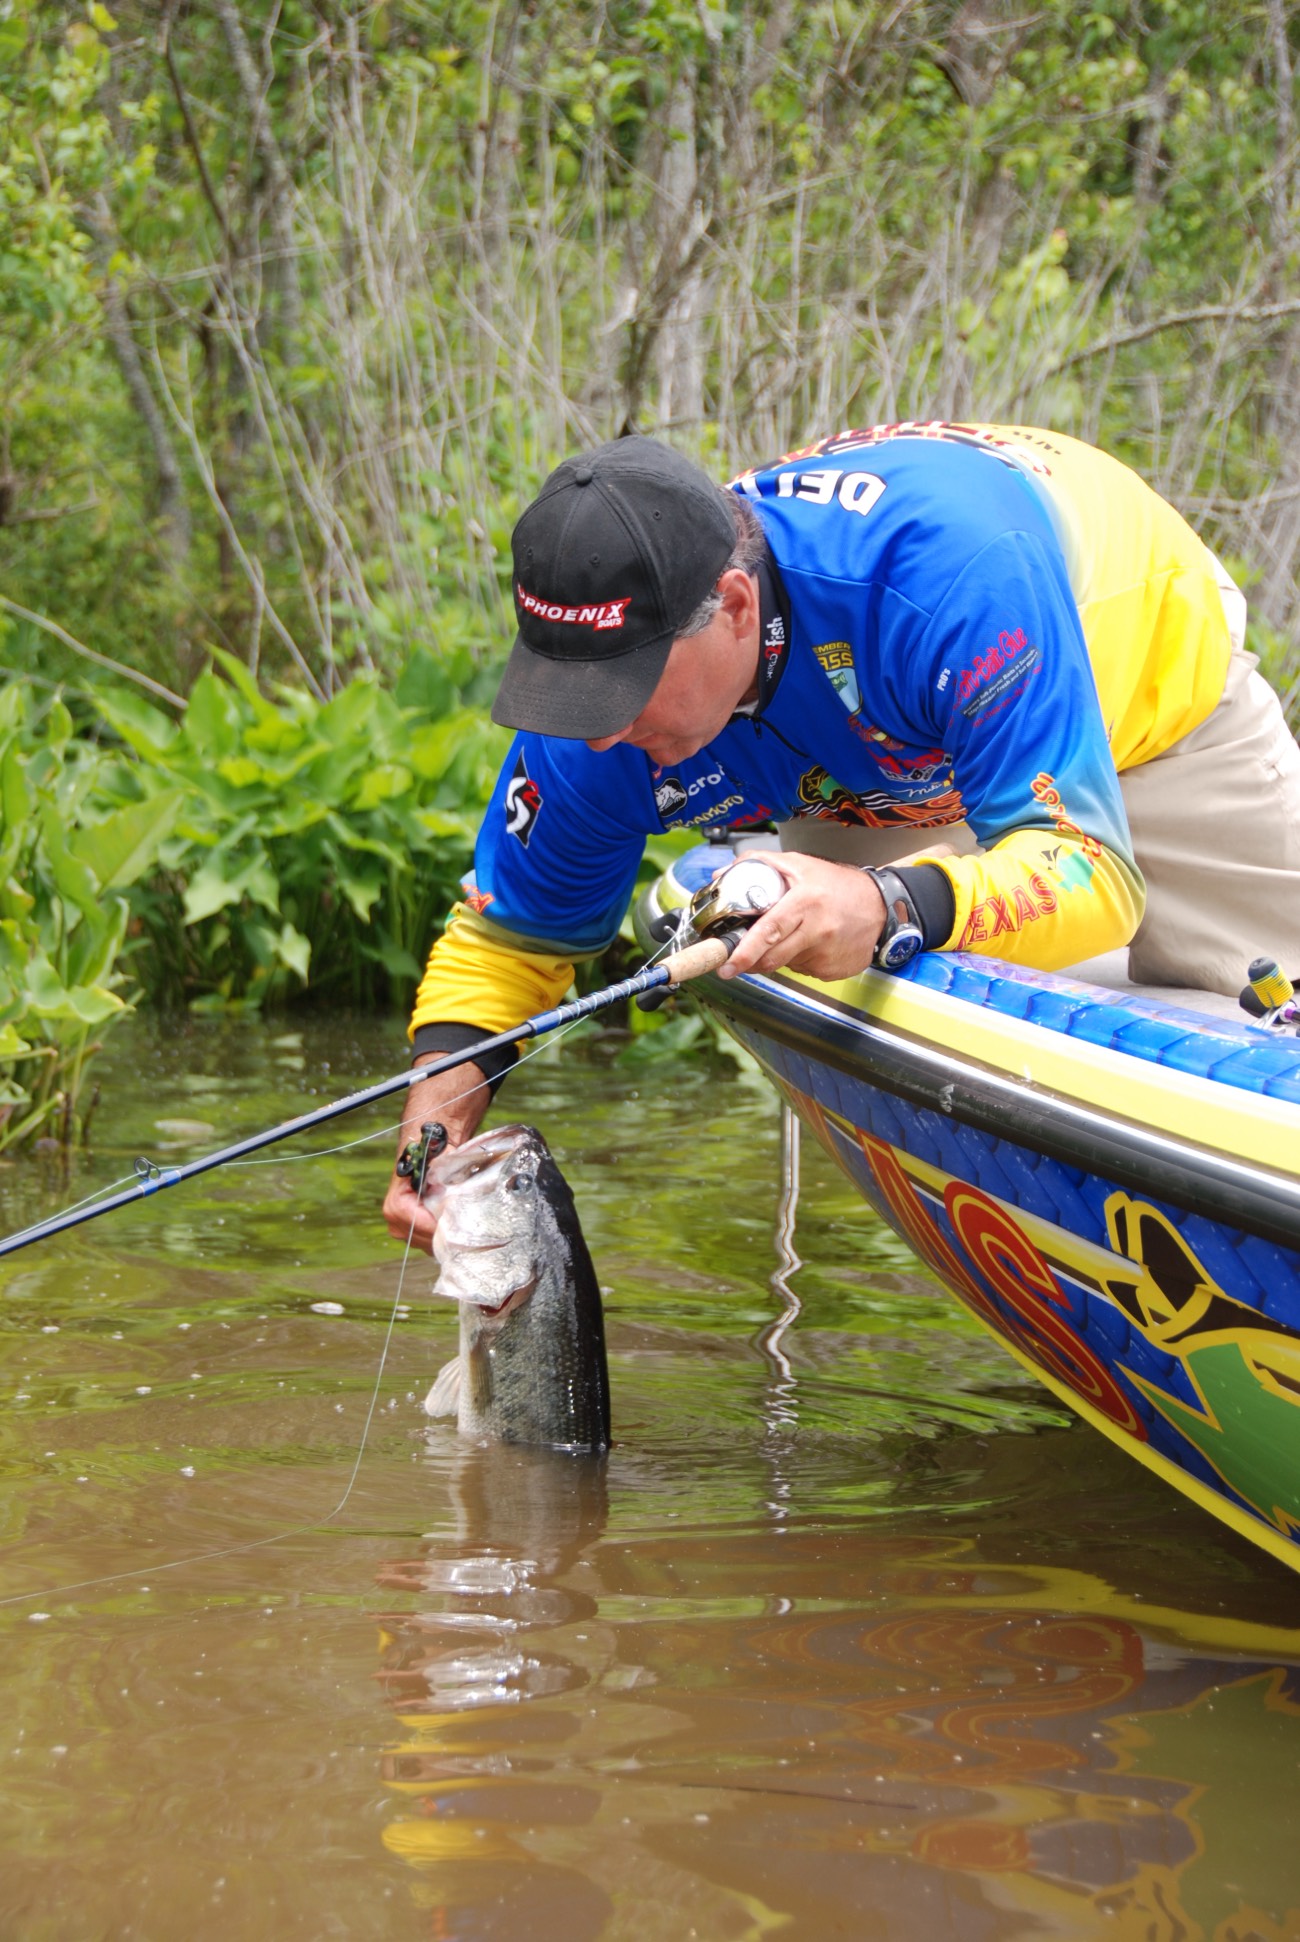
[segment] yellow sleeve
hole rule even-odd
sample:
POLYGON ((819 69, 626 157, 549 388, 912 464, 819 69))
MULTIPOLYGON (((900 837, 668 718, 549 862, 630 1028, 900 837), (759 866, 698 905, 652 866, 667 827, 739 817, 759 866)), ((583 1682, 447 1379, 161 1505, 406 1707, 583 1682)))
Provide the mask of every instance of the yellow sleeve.
POLYGON ((1092 837, 1028 828, 1013 831, 986 852, 975 855, 929 859, 943 869, 953 888, 956 910, 953 930, 941 948, 969 950, 1044 970, 1056 970, 1122 946, 1133 938, 1143 913, 1146 892, 1139 872, 1092 837))
POLYGON ((558 1004, 573 981, 572 959, 528 947, 493 925, 461 902, 455 905, 444 934, 434 943, 417 994, 408 1036, 423 1024, 456 1022, 477 1025, 490 1035, 504 1032, 530 1016, 558 1004))

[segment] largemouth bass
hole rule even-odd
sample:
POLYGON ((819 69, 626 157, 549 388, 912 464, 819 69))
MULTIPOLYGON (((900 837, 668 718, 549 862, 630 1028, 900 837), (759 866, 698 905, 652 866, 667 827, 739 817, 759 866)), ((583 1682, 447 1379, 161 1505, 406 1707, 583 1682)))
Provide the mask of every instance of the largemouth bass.
POLYGON ((431 1416, 455 1416, 462 1434, 575 1451, 603 1451, 610 1442, 609 1389, 600 1291, 569 1188, 539 1132, 524 1125, 510 1125, 482 1134, 437 1159, 428 1168, 422 1199, 438 1220, 433 1249, 441 1271, 435 1291, 460 1303, 460 1354, 441 1371, 423 1406, 431 1416))

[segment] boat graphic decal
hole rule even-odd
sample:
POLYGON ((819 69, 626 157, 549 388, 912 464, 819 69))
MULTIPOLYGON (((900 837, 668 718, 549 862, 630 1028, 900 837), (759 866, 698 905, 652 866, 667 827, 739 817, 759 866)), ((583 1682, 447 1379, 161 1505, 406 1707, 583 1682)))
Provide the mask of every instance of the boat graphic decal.
POLYGON ((976 1188, 948 1176, 937 1204, 916 1189, 912 1157, 857 1128, 856 1137, 890 1213, 918 1253, 983 1320, 1131 1436, 1145 1441, 1145 1426, 1105 1363, 1072 1326, 1070 1301, 1051 1268, 1008 1206, 976 1188), (947 1219, 940 1225, 939 1208, 947 1219))
POLYGON ((1185 1468, 1291 1542, 1300 1539, 1300 1337, 1282 1322, 1228 1294, 1165 1209, 1121 1191, 1104 1200, 1106 1245, 1008 1202, 856 1124, 787 1082, 782 1086, 817 1136, 880 1213, 966 1306, 1024 1357, 1106 1419, 1121 1436, 1144 1446, 1154 1441, 1185 1468))
POLYGON ((1111 1197, 1105 1210, 1113 1247, 1141 1270, 1136 1280, 1120 1273, 1104 1277, 1106 1289, 1153 1343, 1179 1358, 1196 1401, 1190 1404, 1147 1379, 1133 1377, 1151 1403, 1201 1454, 1234 1493, 1288 1538, 1300 1536, 1300 1342, 1290 1330, 1229 1297, 1197 1258, 1172 1222, 1158 1209, 1120 1193, 1111 1197))

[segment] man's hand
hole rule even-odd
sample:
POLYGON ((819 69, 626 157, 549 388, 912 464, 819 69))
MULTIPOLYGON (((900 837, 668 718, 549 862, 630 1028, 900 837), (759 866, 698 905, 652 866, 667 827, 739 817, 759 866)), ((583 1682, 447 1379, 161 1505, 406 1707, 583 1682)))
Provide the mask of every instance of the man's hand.
MULTIPOLYGON (((471 1062, 431 1079, 414 1084, 408 1093, 398 1151, 400 1155, 410 1141, 418 1139, 423 1122, 440 1121, 448 1134, 448 1149, 459 1146, 474 1135, 492 1097, 481 1069, 471 1062)), ((405 1244, 409 1238, 412 1245, 432 1253, 435 1220, 420 1202, 412 1179, 394 1172, 383 1205, 382 1213, 391 1236, 405 1244)), ((421 1063, 429 1063, 443 1055, 435 1051, 423 1056, 421 1063)))
POLYGON ((788 967, 826 981, 850 978, 868 967, 886 917, 884 902, 873 879, 857 869, 801 853, 741 852, 740 857, 754 856, 778 871, 788 887, 778 901, 750 928, 719 976, 725 979, 753 971, 769 972, 788 967))

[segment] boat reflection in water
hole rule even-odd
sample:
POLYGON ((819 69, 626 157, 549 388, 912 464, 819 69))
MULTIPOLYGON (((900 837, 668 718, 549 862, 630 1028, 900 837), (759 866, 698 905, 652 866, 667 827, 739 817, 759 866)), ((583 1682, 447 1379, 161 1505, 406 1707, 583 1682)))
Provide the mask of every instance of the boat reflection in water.
MULTIPOLYGON (((417 1558, 385 1566, 380 1583, 416 1602, 383 1618, 381 1683, 404 1734, 383 1760, 383 1780, 402 1800, 384 1844, 413 1869, 439 1938, 706 1937, 940 1936, 973 1942, 1028 1934, 1277 1942, 1300 1935, 1300 1868, 1288 1830, 1300 1752, 1300 1633, 1125 1600, 1088 1571, 1001 1563, 970 1539, 890 1535, 888 1520, 634 1533, 607 1535, 606 1466, 528 1451, 443 1446, 455 1523, 417 1558)), ((636 1459, 613 1455, 613 1499, 637 1490, 636 1459)))

